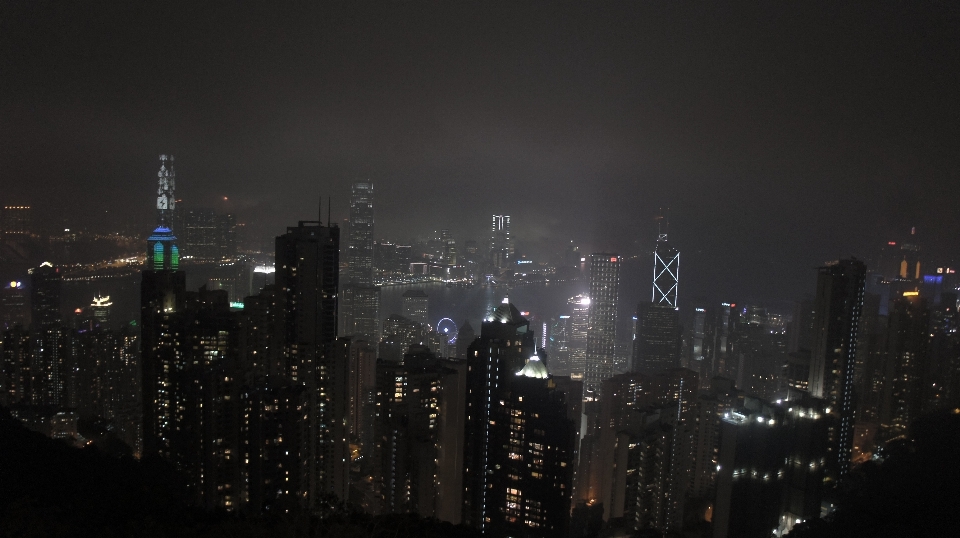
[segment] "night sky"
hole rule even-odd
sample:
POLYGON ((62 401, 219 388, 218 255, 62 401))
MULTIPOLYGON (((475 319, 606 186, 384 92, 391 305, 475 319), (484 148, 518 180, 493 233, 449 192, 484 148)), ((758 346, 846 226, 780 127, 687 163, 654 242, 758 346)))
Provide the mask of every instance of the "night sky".
POLYGON ((376 185, 377 237, 404 241, 448 226, 458 239, 484 239, 491 213, 510 213, 520 250, 539 255, 572 238, 584 247, 633 254, 652 247, 658 207, 670 207, 670 237, 681 250, 681 307, 697 298, 769 301, 794 299, 813 292, 816 266, 840 256, 872 257, 879 246, 916 226, 926 261, 946 263, 960 260, 960 10, 954 2, 915 0, 900 2, 724 2, 532 3, 386 2, 358 8, 351 2, 296 7, 259 3, 17 2, 0 2, 0 204, 32 203, 49 223, 110 229, 122 222, 147 228, 153 223, 153 194, 159 153, 175 154, 179 196, 185 204, 235 211, 253 232, 267 237, 299 219, 315 218, 317 196, 333 196, 333 219, 346 218, 349 182, 369 178, 376 185))

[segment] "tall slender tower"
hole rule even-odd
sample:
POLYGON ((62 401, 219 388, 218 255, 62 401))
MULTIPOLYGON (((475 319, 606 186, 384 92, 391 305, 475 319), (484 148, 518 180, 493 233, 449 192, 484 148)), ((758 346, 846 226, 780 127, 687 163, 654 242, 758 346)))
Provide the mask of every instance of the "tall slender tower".
POLYGON ((373 190, 372 182, 353 182, 350 202, 349 231, 346 253, 347 264, 340 304, 340 336, 358 336, 376 341, 379 336, 379 319, 380 289, 374 285, 374 223, 373 190))
POLYGON ((175 185, 176 175, 174 167, 174 156, 164 154, 160 156, 160 168, 158 172, 158 180, 157 199, 156 206, 158 214, 158 226, 168 228, 172 228, 174 212, 176 203, 175 194, 175 185))
POLYGON ((31 399, 34 404, 59 406, 66 404, 67 374, 67 366, 65 362, 64 332, 61 326, 61 297, 62 277, 58 267, 54 267, 50 262, 44 262, 38 267, 29 270, 31 283, 30 290, 31 308, 32 370, 34 381, 31 399))
POLYGON ((507 215, 492 215, 491 240, 491 262, 495 267, 500 268, 506 267, 513 260, 514 252, 510 229, 511 216, 507 215))
POLYGON ((596 253, 591 256, 590 265, 589 290, 590 296, 586 348, 586 366, 583 379, 585 399, 598 399, 602 381, 614 375, 613 366, 615 358, 617 314, 619 298, 619 282, 621 259, 619 255, 608 253, 596 253))
POLYGON ((348 266, 345 280, 350 284, 369 286, 373 284, 374 225, 373 184, 369 181, 353 183, 351 193, 349 220, 349 239, 347 247, 347 258, 348 266))
POLYGON ((654 255, 654 270, 651 302, 655 304, 668 305, 676 308, 677 304, 679 273, 679 251, 668 243, 666 223, 661 223, 654 255))
POLYGON ((179 251, 175 244, 176 238, 168 227, 158 226, 148 239, 146 264, 142 271, 141 288, 141 357, 143 424, 143 455, 148 456, 159 455, 169 459, 174 458, 175 438, 179 420, 178 383, 177 374, 182 366, 183 339, 182 314, 186 304, 186 282, 184 272, 179 270, 179 251))
POLYGON ((831 457, 830 468, 840 477, 848 471, 852 454, 855 411, 854 393, 854 374, 861 314, 863 305, 866 270, 865 263, 855 259, 847 259, 819 268, 814 310, 814 331, 809 380, 809 391, 814 397, 824 399, 829 407, 828 413, 834 417, 828 449, 831 457))

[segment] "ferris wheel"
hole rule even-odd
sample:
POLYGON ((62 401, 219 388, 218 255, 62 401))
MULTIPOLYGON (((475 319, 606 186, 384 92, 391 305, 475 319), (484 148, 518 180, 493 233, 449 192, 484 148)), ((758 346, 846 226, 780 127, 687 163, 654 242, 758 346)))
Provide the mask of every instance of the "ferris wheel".
POLYGON ((446 340, 449 345, 455 343, 458 331, 456 323, 451 318, 443 318, 438 323, 436 329, 438 334, 442 335, 446 340))

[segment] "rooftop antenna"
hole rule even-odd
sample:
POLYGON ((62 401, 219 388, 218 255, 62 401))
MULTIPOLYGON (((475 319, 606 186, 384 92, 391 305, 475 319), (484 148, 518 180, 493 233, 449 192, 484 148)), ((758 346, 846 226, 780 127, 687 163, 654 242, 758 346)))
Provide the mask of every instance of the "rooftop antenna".
POLYGON ((322 195, 319 195, 318 200, 318 224, 322 224, 322 195))
POLYGON ((331 227, 331 199, 332 198, 328 197, 328 220, 327 227, 331 227))

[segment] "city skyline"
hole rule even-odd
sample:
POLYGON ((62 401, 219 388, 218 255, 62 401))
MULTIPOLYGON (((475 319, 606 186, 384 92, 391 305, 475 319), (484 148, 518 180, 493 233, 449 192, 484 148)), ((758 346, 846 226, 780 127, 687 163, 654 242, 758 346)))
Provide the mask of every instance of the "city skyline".
POLYGON ((0 10, 0 309, 0 535, 320 536, 511 538, 778 538, 960 535, 952 510, 960 501, 960 310, 960 105, 954 74, 960 70, 960 9, 939 0, 894 0, 866 6, 817 0, 800 4, 460 2, 421 1, 297 5, 193 3, 89 5, 60 2, 6 2, 0 10))
POLYGON ((3 59, 11 76, 3 87, 0 163, 7 176, 3 203, 33 205, 54 224, 63 217, 73 226, 115 226, 146 218, 139 205, 157 172, 150 161, 163 152, 177 155, 178 196, 195 205, 223 206, 265 238, 280 233, 288 221, 313 212, 316 195, 333 198, 333 220, 346 219, 351 181, 369 178, 378 184, 378 239, 403 240, 444 228, 483 242, 488 214, 511 214, 517 246, 526 251, 572 239, 592 252, 653 249, 657 208, 671 207, 671 238, 684 249, 685 297, 693 299, 719 281, 727 295, 774 301, 805 294, 804 271, 845 255, 868 258, 871 250, 916 225, 928 254, 947 266, 955 260, 957 217, 949 203, 957 194, 956 105, 941 78, 960 63, 948 43, 958 14, 939 4, 890 3, 868 10, 845 6, 665 6, 632 3, 601 11, 590 7, 503 6, 508 11, 432 5, 426 9, 400 4, 367 9, 325 6, 302 14, 221 12, 215 8, 107 11, 41 4, 7 7, 2 48, 19 52, 3 59), (152 40, 169 23, 187 39, 152 40), (412 204, 430 208, 430 220, 409 217, 412 204))

